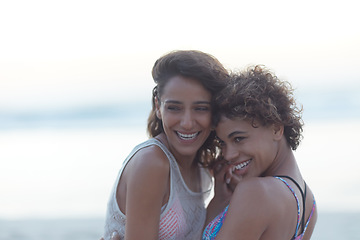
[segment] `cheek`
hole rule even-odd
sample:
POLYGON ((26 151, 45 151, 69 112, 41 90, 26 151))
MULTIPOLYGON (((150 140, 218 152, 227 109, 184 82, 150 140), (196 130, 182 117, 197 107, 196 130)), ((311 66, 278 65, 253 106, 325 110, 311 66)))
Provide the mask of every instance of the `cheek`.
POLYGON ((162 121, 163 125, 171 125, 176 124, 177 121, 179 121, 177 116, 174 114, 169 114, 165 112, 162 112, 162 121))
POLYGON ((198 120, 198 121, 202 126, 207 128, 211 128, 211 115, 209 114, 204 114, 204 115, 199 117, 198 120))
POLYGON ((276 156, 277 152, 275 147, 274 146, 271 142, 266 142, 259 146, 258 148, 263 151, 261 151, 261 154, 264 159, 273 160, 276 156))

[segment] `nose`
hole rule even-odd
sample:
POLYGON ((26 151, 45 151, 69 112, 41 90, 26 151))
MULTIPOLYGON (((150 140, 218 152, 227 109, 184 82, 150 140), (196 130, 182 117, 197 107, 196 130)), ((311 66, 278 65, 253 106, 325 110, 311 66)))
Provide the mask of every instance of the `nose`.
POLYGON ((186 130, 191 130, 193 128, 194 122, 194 118, 191 112, 192 111, 185 111, 181 119, 180 124, 181 127, 186 130))

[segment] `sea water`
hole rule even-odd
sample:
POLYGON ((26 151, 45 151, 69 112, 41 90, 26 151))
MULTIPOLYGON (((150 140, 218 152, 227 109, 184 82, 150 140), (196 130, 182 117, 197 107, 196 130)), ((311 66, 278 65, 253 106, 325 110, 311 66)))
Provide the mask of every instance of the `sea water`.
MULTIPOLYGON (((82 240, 99 239, 102 234, 107 201, 116 176, 124 159, 134 146, 147 138, 144 125, 128 128, 101 127, 97 128, 46 128, 6 129, 0 131, 0 240, 43 240, 72 239, 82 240)), ((357 232, 360 221, 360 189, 358 145, 359 121, 338 121, 334 122, 316 122, 305 125, 304 139, 298 150, 295 152, 302 174, 314 193, 317 201, 319 213, 318 222, 312 239, 360 239, 357 232)))
MULTIPOLYGON (((77 240, 95 240, 99 239, 103 232, 104 219, 98 218, 90 218, 86 219, 36 219, 16 220, 8 221, 0 220, 0 240, 68 240, 72 239, 77 240)), ((355 213, 329 212, 319 212, 318 220, 312 239, 317 240, 355 240, 360 239, 360 236, 358 232, 360 221, 360 212, 355 213)))

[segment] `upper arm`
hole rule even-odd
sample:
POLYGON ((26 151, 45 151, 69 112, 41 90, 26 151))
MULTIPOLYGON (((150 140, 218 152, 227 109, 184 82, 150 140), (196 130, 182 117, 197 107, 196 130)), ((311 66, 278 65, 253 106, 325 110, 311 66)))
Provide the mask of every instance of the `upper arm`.
POLYGON ((259 179, 254 178, 254 179, 240 183, 236 189, 231 199, 229 208, 223 225, 216 239, 227 239, 225 240, 238 239, 240 235, 242 239, 252 240, 259 239, 269 225, 272 208, 269 206, 268 195, 266 190, 259 179))
POLYGON ((133 158, 130 165, 127 166, 126 181, 126 222, 125 239, 129 240, 132 239, 158 239, 158 235, 161 209, 164 197, 168 189, 169 175, 169 162, 165 155, 158 147, 153 146, 139 151, 133 158))

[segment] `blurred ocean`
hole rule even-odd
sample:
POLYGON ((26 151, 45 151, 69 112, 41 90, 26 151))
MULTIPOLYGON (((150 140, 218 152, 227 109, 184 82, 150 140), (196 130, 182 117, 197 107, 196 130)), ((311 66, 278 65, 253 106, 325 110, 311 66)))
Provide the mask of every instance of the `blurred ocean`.
MULTIPOLYGON (((146 139, 146 121, 150 106, 143 103, 128 105, 103 106, 75 109, 59 109, 22 112, 9 112, 0 111, 0 159, 2 164, 0 172, 0 240, 66 240, 71 239, 82 240, 99 239, 102 235, 106 206, 111 187, 123 160, 135 145, 146 139)), ((322 101, 326 106, 317 101, 316 104, 304 103, 307 108, 304 115, 305 124, 304 131, 304 139, 295 154, 304 178, 315 194, 319 212, 318 222, 312 239, 318 240, 327 239, 360 239, 357 229, 360 224, 360 178, 358 172, 360 168, 360 158, 358 152, 358 136, 360 132, 360 102, 357 98, 348 96, 343 108, 338 103, 338 99, 331 101, 322 101), (329 107, 331 102, 336 109, 329 107)), ((309 101, 314 99, 308 96, 309 101)))
MULTIPOLYGON (((102 234, 104 220, 100 218, 91 218, 87 219, 53 219, 33 220, 29 219, 25 220, 18 220, 8 221, 0 220, 0 240, 67 240, 71 239, 82 240, 98 240, 102 234)), ((360 221, 360 212, 356 213, 326 212, 320 212, 317 224, 312 239, 317 240, 355 240, 360 239, 358 232, 360 221)))

